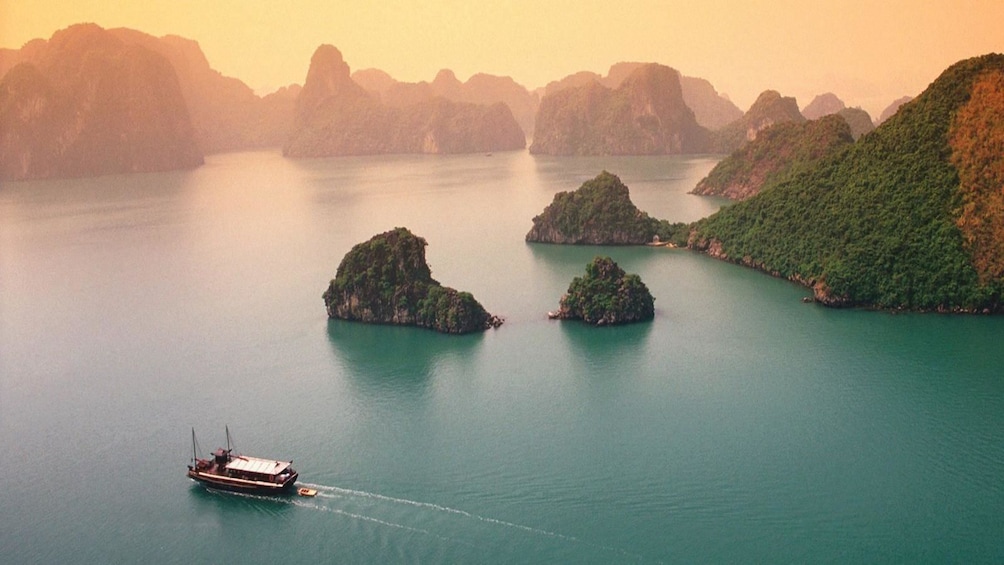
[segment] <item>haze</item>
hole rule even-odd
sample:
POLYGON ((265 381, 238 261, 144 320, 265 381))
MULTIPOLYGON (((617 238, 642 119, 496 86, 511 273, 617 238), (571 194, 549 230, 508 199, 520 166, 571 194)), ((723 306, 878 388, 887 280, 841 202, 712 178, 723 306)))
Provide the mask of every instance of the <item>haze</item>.
POLYGON ((744 110, 768 87, 797 98, 802 108, 818 93, 834 92, 849 106, 861 106, 875 118, 894 98, 920 93, 944 68, 963 58, 1004 49, 1004 36, 998 27, 1004 20, 1004 1, 972 0, 801 2, 778 0, 735 2, 721 0, 683 1, 625 0, 617 2, 511 0, 503 3, 464 0, 355 2, 311 0, 296 2, 153 0, 141 2, 109 2, 105 0, 0 0, 0 46, 12 49, 78 22, 93 22, 106 28, 129 27, 157 36, 175 34, 198 41, 212 66, 224 75, 237 77, 262 94, 304 80, 312 51, 323 42, 338 46, 352 69, 378 68, 403 81, 431 81, 440 69, 451 68, 462 81, 477 72, 509 76, 531 90, 583 69, 604 75, 611 64, 622 61, 656 62, 672 66, 687 75, 705 78, 744 110))

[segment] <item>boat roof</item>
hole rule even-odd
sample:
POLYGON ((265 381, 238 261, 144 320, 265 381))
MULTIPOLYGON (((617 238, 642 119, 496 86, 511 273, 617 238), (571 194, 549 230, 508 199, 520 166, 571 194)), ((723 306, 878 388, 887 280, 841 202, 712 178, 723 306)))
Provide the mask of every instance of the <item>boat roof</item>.
POLYGON ((242 456, 234 456, 226 466, 227 469, 246 472, 270 475, 276 475, 281 473, 292 465, 292 461, 281 461, 240 455, 242 456))

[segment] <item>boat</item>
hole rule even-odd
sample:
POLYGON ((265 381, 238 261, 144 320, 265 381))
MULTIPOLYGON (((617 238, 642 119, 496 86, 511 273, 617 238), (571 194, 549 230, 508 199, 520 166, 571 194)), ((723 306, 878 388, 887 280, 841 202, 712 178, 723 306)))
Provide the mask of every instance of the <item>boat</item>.
POLYGON ((209 459, 199 459, 194 427, 192 431, 193 453, 192 463, 188 467, 187 477, 209 488, 252 494, 269 494, 286 493, 293 490, 298 474, 292 467, 292 461, 287 461, 233 454, 228 426, 226 429, 227 448, 217 448, 209 459))
POLYGON ((311 497, 316 496, 318 490, 302 487, 297 490, 298 495, 305 497, 311 497))

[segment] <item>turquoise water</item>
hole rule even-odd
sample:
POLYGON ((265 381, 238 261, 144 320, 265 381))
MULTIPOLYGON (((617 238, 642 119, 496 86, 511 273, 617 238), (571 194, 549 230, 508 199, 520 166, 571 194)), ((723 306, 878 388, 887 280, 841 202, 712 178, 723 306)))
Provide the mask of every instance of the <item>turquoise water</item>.
POLYGON ((0 547, 8 563, 151 563, 232 562, 353 563, 1002 562, 1004 552, 1004 319, 826 310, 800 301, 806 289, 678 249, 540 246, 523 243, 532 220, 559 190, 573 190, 604 168, 622 177, 638 207, 670 221, 690 221, 712 213, 722 202, 685 194, 716 163, 714 158, 537 159, 522 152, 484 156, 351 158, 296 162, 268 152, 214 155, 197 171, 11 184, 0 186, 0 451, 0 547), (350 246, 400 225, 427 239, 427 256, 435 279, 472 294, 507 323, 482 335, 453 337, 416 329, 360 325, 326 320, 321 294, 350 246), (545 319, 571 281, 596 254, 608 254, 629 272, 638 273, 657 299, 654 323, 620 328, 592 328, 545 319), (302 481, 320 490, 316 499, 249 497, 207 491, 184 478, 193 425, 204 453, 221 444, 226 423, 245 454, 293 459, 302 481))

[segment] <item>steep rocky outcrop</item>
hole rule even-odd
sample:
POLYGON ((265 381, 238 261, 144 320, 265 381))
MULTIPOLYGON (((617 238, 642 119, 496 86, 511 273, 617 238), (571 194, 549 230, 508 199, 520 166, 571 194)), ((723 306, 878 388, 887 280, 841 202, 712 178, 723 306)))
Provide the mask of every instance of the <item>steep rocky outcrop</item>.
POLYGON ((879 125, 894 115, 899 109, 903 105, 911 101, 913 98, 909 96, 905 96, 895 100, 887 107, 882 111, 876 121, 876 125, 879 125))
POLYGON ((508 107, 524 133, 524 137, 532 134, 535 114, 539 103, 539 98, 509 77, 503 77, 479 73, 472 76, 465 82, 460 82, 452 71, 445 69, 440 71, 431 83, 426 82, 412 83, 398 82, 385 72, 375 69, 366 69, 352 73, 352 79, 370 93, 377 95, 385 105, 400 108, 429 102, 436 97, 441 97, 449 101, 488 106, 501 102, 508 107))
POLYGON ((870 115, 864 110, 860 108, 855 107, 853 108, 845 108, 836 113, 847 122, 851 129, 852 134, 855 140, 868 133, 874 130, 875 126, 871 119, 870 115))
POLYGON ((196 41, 173 35, 158 38, 135 30, 121 28, 108 31, 126 43, 140 45, 159 53, 168 59, 176 70, 183 95, 192 120, 196 138, 202 150, 207 153, 266 147, 280 147, 287 136, 294 114, 295 96, 287 96, 297 88, 287 88, 267 102, 243 82, 235 78, 225 76, 213 69, 196 41))
POLYGON ((802 115, 808 120, 815 120, 827 115, 835 114, 846 108, 845 103, 833 93, 825 93, 816 96, 812 101, 801 110, 802 115))
POLYGON ((396 228, 354 246, 345 256, 338 267, 336 275, 322 296, 329 318, 373 323, 418 326, 446 333, 459 334, 481 331, 501 325, 501 318, 489 314, 471 294, 443 286, 432 278, 425 256, 426 241, 404 228, 396 228))
POLYGON ((756 139, 744 145, 717 164, 708 175, 698 183, 692 194, 720 196, 736 200, 742 200, 758 194, 764 185, 777 180, 783 175, 804 167, 852 143, 854 139, 851 129, 845 120, 838 114, 832 114, 819 119, 801 123, 787 122, 776 124, 760 132, 756 139))
POLYGON ((806 120, 799 111, 796 100, 791 97, 784 97, 776 91, 769 90, 762 93, 746 113, 738 120, 713 133, 711 143, 713 151, 724 153, 731 153, 747 142, 755 139, 760 132, 775 124, 789 122, 801 123, 806 120))
POLYGON ((647 287, 636 274, 627 274, 610 257, 597 257, 586 266, 585 276, 574 278, 567 291, 561 298, 558 310, 549 314, 550 318, 570 320, 578 319, 593 325, 615 325, 652 320, 654 316, 654 299, 647 287))
MULTIPOLYGON (((726 97, 718 93, 709 81, 699 78, 680 75, 680 82, 684 103, 692 110, 699 125, 710 130, 716 130, 742 117, 743 112, 726 97)), ((597 83, 611 89, 617 89, 634 72, 647 64, 638 62, 620 62, 611 66, 606 76, 586 71, 580 72, 550 83, 544 89, 545 95, 553 94, 561 90, 597 83)))
POLYGON ((711 130, 718 130, 739 119, 743 116, 743 112, 733 102, 723 95, 717 92, 710 82, 701 78, 681 76, 681 85, 684 99, 688 107, 692 109, 699 125, 711 130))
POLYGON ((577 190, 570 192, 559 192, 541 214, 533 218, 533 226, 525 237, 527 242, 566 244, 611 245, 636 245, 651 242, 656 235, 662 236, 665 222, 652 218, 640 210, 631 202, 628 189, 616 175, 603 171, 596 177, 582 184, 577 190))
POLYGON ((488 106, 450 101, 437 96, 408 105, 396 106, 384 104, 378 95, 370 93, 351 79, 349 67, 336 47, 322 44, 314 53, 305 83, 298 99, 294 126, 283 150, 288 157, 320 157, 324 156, 399 153, 471 153, 523 149, 527 141, 508 107, 501 102, 488 106))
POLYGON ((683 99, 679 73, 668 67, 650 63, 638 68, 615 90, 596 83, 557 91, 543 99, 538 113, 530 152, 534 154, 565 155, 660 155, 702 152, 708 148, 708 132, 697 123, 693 113, 686 105, 683 99))
POLYGON ((790 175, 768 182, 758 195, 725 208, 693 225, 688 244, 695 249, 795 281, 812 289, 815 300, 826 305, 951 312, 1001 312, 1004 295, 1004 161, 1004 95, 1004 55, 993 54, 964 60, 948 68, 918 97, 857 142, 790 175))
POLYGON ((842 116, 850 126, 855 140, 874 129, 874 125, 869 114, 861 108, 848 108, 842 100, 832 93, 825 93, 815 97, 812 102, 802 109, 801 113, 808 120, 816 120, 829 115, 838 114, 842 116))
POLYGON ((109 32, 93 24, 80 24, 55 33, 48 42, 33 42, 30 52, 0 80, 0 178, 7 180, 91 176, 115 173, 161 171, 196 167, 203 162, 174 69, 164 57, 144 47, 124 42, 109 32))
MULTIPOLYGON (((205 153, 264 147, 280 147, 287 136, 294 116, 296 86, 284 88, 264 98, 257 95, 240 80, 224 76, 212 68, 197 42, 173 35, 158 38, 142 32, 125 28, 116 28, 105 31, 125 45, 142 47, 163 56, 173 68, 192 125, 194 137, 201 151, 205 153)), ((33 40, 20 49, 0 52, 0 76, 16 63, 29 62, 38 65, 42 63, 49 48, 46 40, 33 40)))

